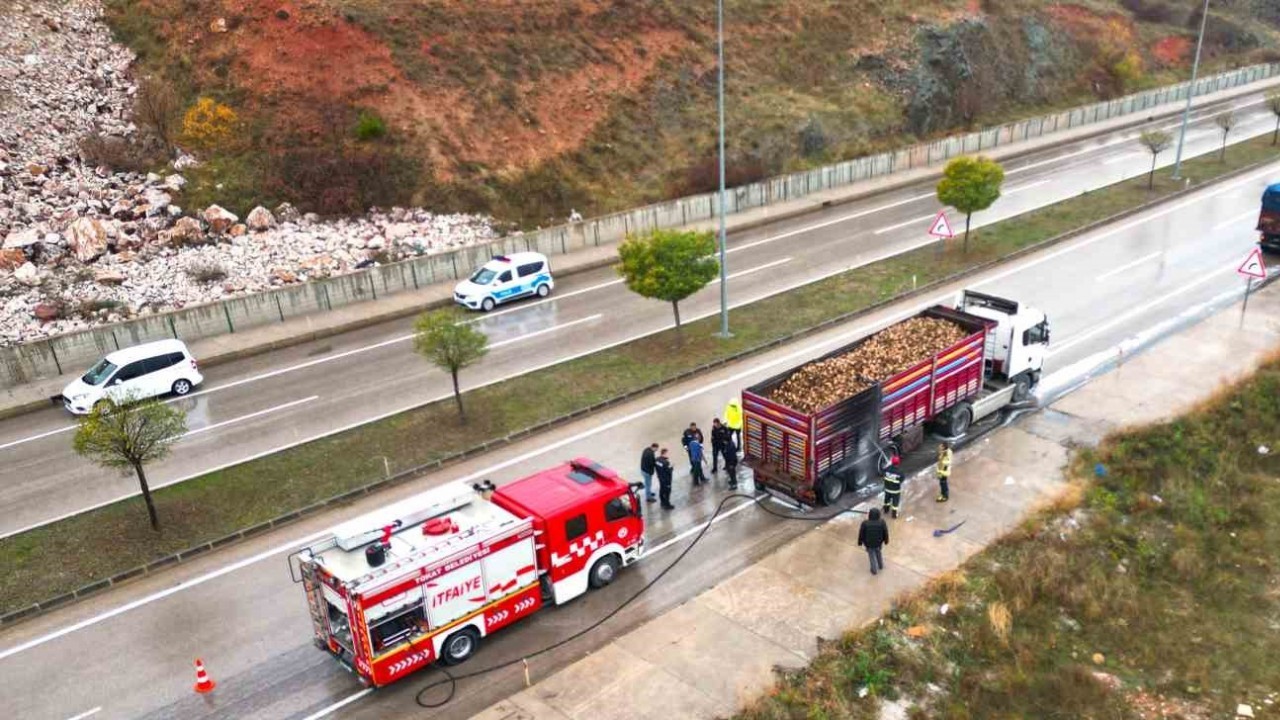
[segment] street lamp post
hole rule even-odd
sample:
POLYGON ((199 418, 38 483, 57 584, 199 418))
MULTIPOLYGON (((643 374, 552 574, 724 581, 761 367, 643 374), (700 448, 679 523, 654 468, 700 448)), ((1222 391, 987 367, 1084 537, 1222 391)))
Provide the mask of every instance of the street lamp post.
POLYGON ((1198 70, 1198 65, 1200 58, 1207 20, 1209 0, 1205 0, 1202 12, 1202 18, 1196 48, 1187 99, 1182 119, 1175 160, 1173 179, 1180 179, 1180 165, 1182 157, 1184 143, 1198 70))
POLYGON ((725 187, 725 115, 724 92, 724 50, 723 27, 724 21, 723 0, 717 0, 717 46, 718 68, 718 107, 719 123, 718 138, 719 182, 719 245, 721 325, 719 336, 723 338, 730 337, 728 309, 726 254, 726 225, 725 214, 726 210, 725 187))

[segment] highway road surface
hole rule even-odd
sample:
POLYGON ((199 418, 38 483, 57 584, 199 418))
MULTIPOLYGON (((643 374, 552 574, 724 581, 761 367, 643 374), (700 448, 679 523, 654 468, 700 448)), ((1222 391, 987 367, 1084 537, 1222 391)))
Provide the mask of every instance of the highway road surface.
MULTIPOLYGON (((151 486, 158 487, 448 396, 448 378, 411 351, 411 320, 404 319, 209 369, 203 389, 179 403, 188 410, 189 433, 166 462, 148 468, 151 486)), ((731 302, 738 306, 932 241, 926 232, 939 208, 930 182, 731 236, 728 261, 731 302)), ((480 365, 462 373, 464 389, 487 384, 669 327, 673 321, 668 304, 645 300, 628 292, 610 268, 562 279, 551 299, 514 305, 474 320, 490 338, 492 350, 480 365)), ((0 537, 137 493, 136 479, 94 466, 71 451, 72 419, 58 407, 0 422, 0 537)), ((1003 198, 990 210, 974 217, 977 226, 1022 213, 1147 171, 1151 158, 1137 143, 1135 130, 1060 146, 1008 164, 1003 198)), ((1240 122, 1229 138, 1234 141, 1270 132, 1275 121, 1258 96, 1235 101, 1240 122)), ((1200 112, 1189 133, 1187 157, 1218 149, 1221 135, 1211 118, 1219 109, 1200 112)), ((685 319, 705 316, 719 309, 716 283, 681 305, 685 319)), ((1132 270, 1140 273, 1172 260, 1153 254, 1132 270)), ((1258 208, 1256 196, 1237 211, 1243 216, 1258 208)), ((1176 131, 1176 118, 1156 124, 1176 131)), ((1173 151, 1161 155, 1162 164, 1172 164, 1173 151)), ((962 218, 952 213, 953 225, 963 226, 962 218)), ((1111 285, 1102 282, 1095 290, 1106 292, 1111 285)))
MULTIPOLYGON (((523 686, 518 666, 460 684, 451 704, 430 713, 415 706, 414 695, 430 675, 423 673, 388 688, 369 691, 312 644, 308 615, 300 589, 291 583, 284 555, 339 521, 406 495, 455 479, 507 481, 570 457, 584 454, 634 476, 640 449, 653 439, 675 447, 680 429, 692 419, 706 424, 740 388, 955 295, 958 285, 882 309, 875 314, 459 465, 345 508, 326 513, 43 616, 0 633, 0 716, 36 720, 140 718, 250 718, 284 719, 420 717, 464 718, 523 686), (201 656, 220 687, 210 697, 192 693, 192 660, 201 656)), ((1221 306, 1239 299, 1244 284, 1233 271, 1254 244, 1253 221, 1262 187, 1280 171, 1280 162, 990 271, 966 285, 1033 304, 1047 311, 1054 328, 1044 389, 1065 388, 1084 375, 1090 357, 1166 328, 1197 308, 1221 306)), ((601 629, 531 661, 531 673, 539 679, 627 630, 726 578, 807 527, 805 522, 781 520, 744 501, 735 500, 685 562, 601 629)), ((724 494, 723 480, 693 492, 683 474, 677 478, 676 511, 649 513, 649 556, 611 587, 541 613, 486 640, 477 657, 458 670, 470 672, 528 654, 598 620, 670 563, 724 494)), ((768 242, 769 255, 755 255, 748 246, 785 231, 776 228, 737 238, 736 268, 778 263, 757 277, 762 284, 802 267, 813 276, 838 267, 821 259, 875 240, 874 230, 913 218, 887 211, 834 232, 810 231, 790 242, 768 242), (810 244, 828 248, 817 256, 805 255, 810 244)), ((600 303, 606 296, 567 295, 590 284, 587 278, 563 288, 560 304, 525 309, 488 321, 495 335, 519 321, 544 329, 592 314, 613 312, 600 303)), ((356 403, 364 394, 342 387, 299 387, 299 392, 356 403)), ((564 346, 609 331, 615 320, 557 339, 564 346)), ((363 384, 370 398, 387 357, 363 384)), ((643 306, 634 306, 636 326, 651 322, 643 306)), ((1099 173, 1100 160, 1086 153, 1085 167, 1099 173)), ((315 399, 307 406, 310 417, 325 405, 315 399)), ((266 383, 254 391, 267 396, 274 386, 266 383)), ((710 312, 711 303, 703 300, 697 312, 710 312)), ((1030 181, 1015 174, 1010 184, 1030 181)))

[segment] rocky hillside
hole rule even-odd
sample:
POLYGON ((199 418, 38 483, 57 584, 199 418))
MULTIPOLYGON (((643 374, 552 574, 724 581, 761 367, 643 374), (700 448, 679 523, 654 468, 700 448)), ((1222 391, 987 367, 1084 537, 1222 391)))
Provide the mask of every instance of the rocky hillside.
MULTIPOLYGON (((415 204, 441 209, 486 212, 528 225, 546 224, 574 209, 591 214, 714 186, 715 3, 678 0, 288 0, 108 0, 108 18, 120 37, 141 54, 143 68, 163 76, 188 105, 201 96, 213 97, 239 114, 239 131, 209 153, 214 161, 194 178, 194 196, 242 211, 263 198, 322 212, 354 212, 369 202, 415 204)), ((1039 0, 726 0, 730 171, 737 182, 838 159, 980 123, 1119 94, 1185 76, 1198 19, 1195 0, 1083 0, 1074 3, 1039 0)), ((1214 0, 1206 51, 1210 68, 1274 57, 1280 13, 1278 0, 1214 0)))

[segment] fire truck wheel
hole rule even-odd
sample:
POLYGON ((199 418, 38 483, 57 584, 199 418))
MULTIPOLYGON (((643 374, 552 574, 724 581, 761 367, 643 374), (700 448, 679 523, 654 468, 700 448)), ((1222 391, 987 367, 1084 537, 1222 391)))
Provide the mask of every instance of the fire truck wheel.
POLYGON ((819 494, 819 498, 824 505, 830 506, 836 504, 844 493, 845 487, 844 481, 833 472, 820 480, 818 490, 819 494))
POLYGON ((600 559, 592 566, 589 577, 589 584, 591 588, 596 589, 604 587, 612 583, 616 577, 619 567, 619 561, 616 555, 611 554, 600 559))
POLYGON ((469 659, 475 652, 479 644, 479 635, 473 627, 467 627, 449 636, 442 647, 440 660, 442 664, 449 666, 457 665, 469 659))

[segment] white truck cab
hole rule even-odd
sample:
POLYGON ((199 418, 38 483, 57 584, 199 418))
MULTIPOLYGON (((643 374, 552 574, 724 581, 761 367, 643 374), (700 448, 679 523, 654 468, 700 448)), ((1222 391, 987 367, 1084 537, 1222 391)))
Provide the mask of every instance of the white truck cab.
POLYGON ((1045 313, 1035 308, 1010 300, 965 289, 958 299, 956 309, 996 323, 987 336, 984 355, 987 363, 987 376, 1004 379, 1013 384, 1022 386, 1019 394, 1024 395, 1037 384, 1046 358, 1050 334, 1050 325, 1045 313))
POLYGON ((549 262, 545 255, 532 252, 524 252, 501 256, 496 256, 479 268, 466 280, 460 282, 455 286, 454 301, 472 310, 490 311, 499 304, 527 296, 547 297, 554 288, 549 262))

